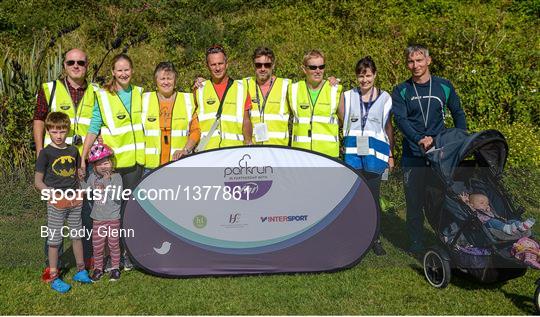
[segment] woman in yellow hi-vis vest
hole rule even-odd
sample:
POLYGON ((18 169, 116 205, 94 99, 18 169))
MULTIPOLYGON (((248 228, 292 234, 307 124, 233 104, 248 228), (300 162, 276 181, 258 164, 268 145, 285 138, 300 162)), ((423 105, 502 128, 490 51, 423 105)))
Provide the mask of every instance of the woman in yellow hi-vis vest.
MULTIPOLYGON (((90 148, 95 141, 98 134, 101 134, 104 143, 113 149, 115 156, 115 168, 122 175, 124 188, 132 189, 141 176, 145 162, 145 149, 142 119, 142 88, 131 85, 132 71, 132 60, 125 54, 119 54, 112 59, 112 80, 96 93, 96 101, 92 118, 83 149, 83 158, 86 159, 90 148)), ((81 163, 84 168, 84 159, 81 163)))
POLYGON ((341 85, 332 86, 328 81, 324 80, 325 59, 323 53, 317 50, 313 50, 305 54, 302 67, 306 76, 306 80, 292 84, 289 89, 289 103, 294 116, 292 136, 292 146, 306 149, 325 154, 335 158, 339 157, 339 125, 337 113, 342 87, 341 85))
MULTIPOLYGON (((98 134, 101 134, 104 143, 113 149, 115 157, 115 170, 122 176, 123 188, 133 190, 137 182, 141 178, 145 161, 145 147, 142 120, 142 88, 131 85, 133 64, 129 56, 125 54, 120 54, 113 57, 111 68, 112 80, 96 93, 96 103, 94 107, 93 114, 88 133, 84 142, 81 164, 80 177, 84 177, 86 169, 85 159, 87 158, 90 148, 97 139, 98 134)), ((129 258, 124 253, 124 268, 127 270, 133 268, 129 258)), ((121 209, 121 217, 123 218, 125 207, 125 200, 121 209)))
POLYGON ((192 93, 183 93, 175 91, 177 72, 172 62, 161 62, 156 67, 154 75, 157 91, 144 93, 142 99, 142 121, 145 137, 145 173, 172 160, 176 160, 192 152, 200 138, 200 130, 197 117, 194 113, 195 107, 195 101, 192 93))

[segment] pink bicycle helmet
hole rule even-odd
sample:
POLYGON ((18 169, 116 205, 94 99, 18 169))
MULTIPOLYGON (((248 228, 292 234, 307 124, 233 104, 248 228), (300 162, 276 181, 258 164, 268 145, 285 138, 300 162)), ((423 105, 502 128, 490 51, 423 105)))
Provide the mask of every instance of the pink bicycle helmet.
POLYGON ((91 147, 89 156, 88 161, 91 163, 95 162, 101 159, 114 155, 113 150, 108 146, 104 144, 100 143, 99 143, 97 144, 96 144, 91 147))

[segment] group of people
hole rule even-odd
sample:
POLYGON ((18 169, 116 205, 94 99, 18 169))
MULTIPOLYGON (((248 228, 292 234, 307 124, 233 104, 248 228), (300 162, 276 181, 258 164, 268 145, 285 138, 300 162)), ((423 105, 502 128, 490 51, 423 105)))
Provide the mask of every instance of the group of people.
MULTIPOLYGON (((88 58, 81 49, 72 49, 65 54, 64 63, 65 77, 44 84, 38 95, 33 127, 37 154, 36 185, 37 189, 95 187, 116 183, 132 190, 144 173, 196 151, 243 145, 281 145, 310 150, 338 159, 342 150, 345 163, 362 173, 375 199, 379 201, 380 183, 385 170, 394 168, 392 114, 404 136, 401 163, 404 170, 404 183, 407 206, 407 225, 412 253, 423 250, 424 168, 428 164, 422 153, 433 146, 433 137, 445 128, 444 119, 448 108, 457 128, 466 129, 465 116, 454 88, 448 80, 431 75, 429 68, 431 61, 428 49, 420 45, 409 46, 405 51, 406 64, 412 76, 397 86, 391 94, 376 87, 377 67, 370 55, 360 59, 354 69, 359 86, 345 92, 335 77, 325 78, 325 56, 320 50, 311 50, 304 57, 301 67, 306 79, 293 83, 290 79, 274 76, 276 57, 271 49, 263 47, 256 48, 252 57, 255 76, 237 80, 229 78, 227 54, 222 46, 214 45, 206 50, 206 61, 210 79, 196 78, 193 94, 176 91, 177 71, 171 62, 159 62, 154 72, 156 91, 147 92, 131 83, 134 66, 129 56, 120 53, 111 60, 111 81, 101 87, 86 81, 88 58), (62 161, 62 171, 54 167, 62 161), (340 129, 344 135, 340 141, 340 129)), ((119 226, 123 213, 122 202, 116 201, 108 205, 76 201, 48 203, 48 227, 55 228, 66 220, 73 227, 119 226)), ((104 240, 94 238, 93 271, 91 279, 86 268, 92 265, 92 242, 88 237, 72 236, 78 272, 72 279, 85 283, 100 280, 104 271, 104 240)), ((66 292, 70 286, 59 278, 58 262, 62 239, 52 235, 47 241, 48 266, 44 275, 55 291, 66 292)), ((108 241, 112 262, 111 280, 119 279, 120 261, 127 270, 131 267, 128 254, 121 254, 118 241, 108 241)), ((373 249, 378 256, 386 254, 378 238, 373 249)))

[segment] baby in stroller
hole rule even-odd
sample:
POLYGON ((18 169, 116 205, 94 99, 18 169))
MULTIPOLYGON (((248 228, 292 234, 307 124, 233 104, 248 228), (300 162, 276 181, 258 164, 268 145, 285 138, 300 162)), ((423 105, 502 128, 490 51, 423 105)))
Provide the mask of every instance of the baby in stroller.
POLYGON ((486 227, 498 230, 510 235, 516 234, 518 232, 524 232, 530 229, 535 224, 535 219, 529 217, 526 221, 512 220, 507 220, 494 214, 491 209, 489 199, 483 192, 473 192, 469 194, 463 191, 460 195, 460 197, 469 207, 475 211, 478 218, 486 227))

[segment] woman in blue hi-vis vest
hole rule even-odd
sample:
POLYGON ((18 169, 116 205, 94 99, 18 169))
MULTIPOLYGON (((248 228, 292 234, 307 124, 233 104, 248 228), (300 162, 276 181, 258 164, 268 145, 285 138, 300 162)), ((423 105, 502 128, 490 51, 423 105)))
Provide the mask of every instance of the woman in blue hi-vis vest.
MULTIPOLYGON (((345 163, 357 170, 363 175, 376 201, 380 202, 380 187, 382 176, 388 168, 392 169, 394 165, 393 152, 393 129, 390 118, 390 112, 392 105, 392 98, 387 92, 375 87, 374 83, 376 78, 376 66, 370 55, 358 60, 355 70, 359 86, 345 92, 341 98, 339 108, 339 116, 343 125, 343 137, 344 159, 345 163)), ((386 254, 378 237, 373 247, 375 255, 382 255, 386 254)))

